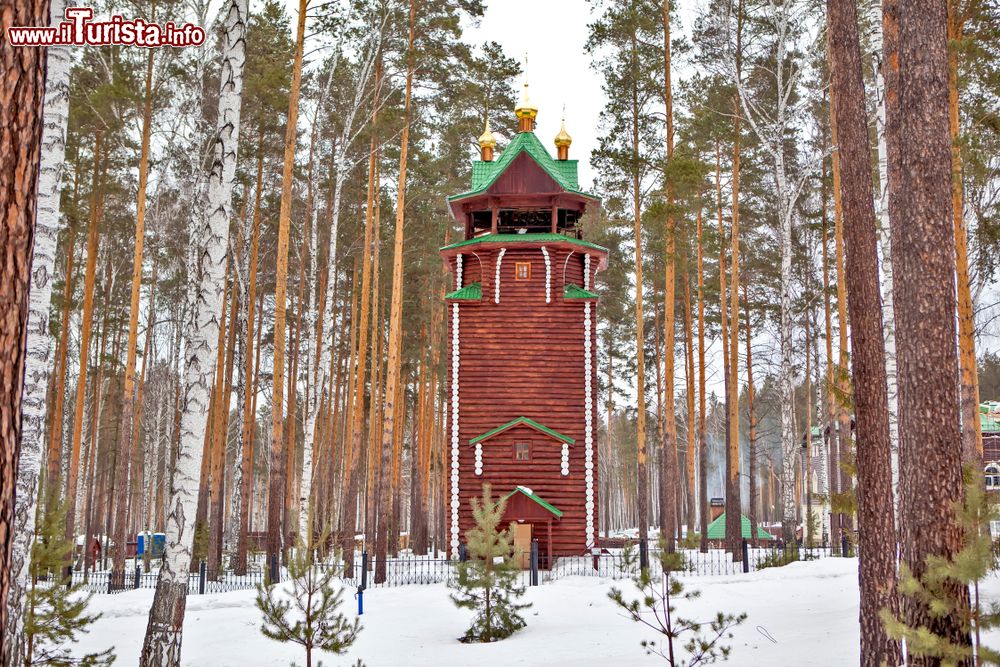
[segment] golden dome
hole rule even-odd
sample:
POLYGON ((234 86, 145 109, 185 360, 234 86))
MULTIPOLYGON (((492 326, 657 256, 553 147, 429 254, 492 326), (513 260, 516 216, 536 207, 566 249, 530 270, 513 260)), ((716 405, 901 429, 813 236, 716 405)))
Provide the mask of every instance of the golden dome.
POLYGON ((517 118, 527 118, 534 119, 537 115, 538 109, 530 100, 528 90, 528 83, 525 81, 520 99, 514 111, 517 118))
POLYGON ((572 138, 567 132, 565 126, 565 121, 563 118, 561 125, 560 130, 554 139, 555 146, 561 148, 570 146, 572 142, 572 138))
POLYGON ((478 137, 478 142, 481 148, 491 147, 495 147, 497 142, 489 127, 489 119, 487 115, 484 132, 478 137))

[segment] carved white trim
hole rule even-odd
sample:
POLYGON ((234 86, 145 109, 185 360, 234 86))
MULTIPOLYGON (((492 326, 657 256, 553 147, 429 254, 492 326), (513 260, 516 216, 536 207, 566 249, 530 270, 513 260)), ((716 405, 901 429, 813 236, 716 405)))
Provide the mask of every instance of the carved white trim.
POLYGON ((563 442, 561 450, 561 472, 562 476, 568 476, 569 472, 569 445, 563 442))
POLYGON ((483 456, 482 443, 477 443, 475 446, 475 473, 477 476, 481 476, 483 472, 483 456))
POLYGON ((451 405, 452 411, 451 428, 451 509, 450 544, 452 557, 457 559, 459 551, 459 432, 459 304, 455 303, 452 307, 452 376, 451 380, 452 396, 451 405))
MULTIPOLYGON (((593 547, 595 534, 594 519, 595 498, 594 491, 594 453, 593 430, 594 405, 592 387, 592 357, 591 304, 589 300, 584 303, 584 364, 585 380, 584 384, 585 392, 585 453, 586 517, 585 530, 587 548, 593 547)), ((589 255, 585 255, 585 285, 589 269, 589 255)))
POLYGON ((456 280, 455 287, 456 291, 462 287, 463 269, 463 254, 456 254, 456 264, 455 278, 456 280))
POLYGON ((586 291, 590 289, 590 271, 591 267, 590 256, 589 254, 584 254, 584 281, 583 287, 586 291))
POLYGON ((501 248, 501 249, 497 257, 495 273, 495 303, 500 304, 501 274, 501 265, 503 257, 506 252, 506 248, 501 248))
POLYGON ((542 246, 541 251, 544 257, 546 274, 545 285, 545 299, 547 304, 551 302, 551 263, 548 251, 546 247, 542 246))

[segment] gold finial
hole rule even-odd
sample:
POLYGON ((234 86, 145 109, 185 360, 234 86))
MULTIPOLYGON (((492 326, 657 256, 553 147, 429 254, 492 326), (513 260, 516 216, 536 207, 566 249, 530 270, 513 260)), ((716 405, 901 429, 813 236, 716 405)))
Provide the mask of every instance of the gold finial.
POLYGON ((483 134, 479 137, 478 141, 481 151, 481 161, 490 162, 493 158, 494 148, 497 142, 489 127, 489 115, 487 111, 484 130, 483 134))
POLYGON ((490 147, 495 147, 497 142, 493 134, 490 129, 489 122, 489 116, 487 112, 484 131, 479 137, 478 142, 481 148, 490 147))
POLYGON ((565 108, 561 123, 560 130, 554 139, 555 146, 557 147, 557 160, 568 160, 568 150, 573 140, 566 130, 565 125, 565 108))
POLYGON ((524 65, 524 79, 523 88, 520 99, 514 111, 516 116, 520 122, 519 131, 523 132, 528 131, 533 131, 534 123, 538 110, 530 100, 529 95, 529 86, 527 78, 527 67, 528 63, 527 54, 525 54, 524 65))

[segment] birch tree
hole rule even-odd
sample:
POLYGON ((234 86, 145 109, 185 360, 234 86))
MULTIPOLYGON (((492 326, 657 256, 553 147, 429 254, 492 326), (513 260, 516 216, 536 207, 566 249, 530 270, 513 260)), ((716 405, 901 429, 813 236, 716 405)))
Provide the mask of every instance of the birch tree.
POLYGON ((187 335, 183 405, 180 440, 174 469, 169 510, 165 531, 167 535, 166 552, 151 610, 140 661, 143 667, 180 666, 182 631, 194 534, 193 522, 201 465, 201 445, 205 436, 213 371, 218 353, 219 321, 224 290, 228 231, 231 214, 233 184, 236 166, 245 55, 247 0, 229 0, 223 8, 224 34, 217 127, 213 148, 214 157, 209 178, 207 214, 196 238, 202 240, 198 260, 198 284, 187 335))
MULTIPOLYGON (((38 185, 37 208, 28 311, 20 460, 18 464, 13 543, 11 554, 11 584, 7 603, 8 609, 6 639, 0 652, 0 663, 12 664, 14 655, 20 655, 23 638, 23 608, 28 582, 38 496, 38 481, 46 440, 46 396, 48 387, 52 344, 49 328, 49 316, 56 247, 61 226, 60 206, 69 104, 70 46, 48 48, 38 185)), ((58 23, 63 17, 66 0, 52 0, 49 12, 49 24, 58 23)), ((60 326, 67 329, 69 322, 64 320, 60 326)))
POLYGON ((761 8, 760 22, 772 33, 773 60, 768 68, 758 69, 771 79, 767 84, 773 87, 773 99, 754 97, 742 77, 733 76, 745 118, 764 151, 771 158, 775 190, 776 214, 779 224, 778 238, 781 255, 780 302, 780 373, 782 476, 782 512, 783 538, 787 544, 794 540, 796 511, 795 502, 795 473, 798 444, 793 425, 794 385, 792 326, 792 232, 796 208, 812 169, 808 164, 796 176, 787 160, 786 142, 795 133, 796 119, 809 102, 808 97, 796 97, 803 72, 797 61, 795 47, 804 30, 803 25, 808 7, 797 0, 773 0, 761 8))

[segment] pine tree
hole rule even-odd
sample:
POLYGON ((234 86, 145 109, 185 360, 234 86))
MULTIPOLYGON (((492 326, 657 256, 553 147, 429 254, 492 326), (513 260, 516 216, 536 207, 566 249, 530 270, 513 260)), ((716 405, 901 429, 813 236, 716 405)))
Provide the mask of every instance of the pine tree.
MULTIPOLYGON (((350 622, 340 609, 344 589, 337 584, 337 570, 333 566, 317 567, 312 550, 297 547, 288 560, 288 571, 292 580, 289 598, 284 600, 276 594, 277 586, 259 586, 256 604, 264 616, 261 632, 270 639, 284 643, 290 642, 302 646, 306 653, 306 667, 311 667, 313 649, 341 655, 354 643, 361 629, 359 619, 350 622)), ((325 544, 327 535, 321 535, 318 544, 325 544)))
POLYGON ((491 642, 504 639, 527 625, 518 612, 531 604, 516 602, 526 590, 517 583, 519 567, 513 545, 514 533, 513 524, 505 530, 499 529, 506 507, 506 499, 494 501, 490 484, 484 484, 482 498, 472 498, 472 507, 476 526, 465 534, 469 559, 457 565, 457 578, 448 585, 456 591, 450 596, 458 607, 477 611, 472 624, 461 640, 465 642, 491 642))
POLYGON ((1000 664, 1000 652, 980 645, 981 632, 1000 626, 1000 609, 994 604, 988 611, 984 610, 979 594, 979 584, 989 576, 995 567, 992 537, 988 529, 991 521, 1000 518, 997 508, 989 500, 978 476, 967 475, 972 481, 966 483, 964 500, 955 504, 955 516, 965 535, 964 547, 950 558, 928 555, 926 572, 918 578, 905 564, 901 564, 900 590, 903 596, 917 600, 928 608, 931 617, 942 618, 947 617, 966 634, 974 634, 974 646, 923 626, 915 627, 887 609, 881 610, 881 617, 889 635, 896 640, 905 639, 909 655, 931 659, 944 666, 965 664, 990 665, 1000 664), (955 597, 956 583, 973 592, 971 608, 965 595, 955 597))
POLYGON ((680 617, 676 614, 678 601, 691 601, 700 596, 698 590, 686 590, 676 575, 686 569, 683 554, 667 551, 665 542, 661 539, 660 560, 662 574, 650 572, 650 568, 637 568, 637 555, 632 545, 627 545, 623 553, 623 570, 637 572, 631 580, 642 595, 641 599, 626 601, 623 591, 614 586, 608 593, 609 598, 625 611, 634 622, 642 623, 663 637, 659 640, 643 640, 641 644, 647 653, 662 656, 671 667, 693 667, 727 660, 732 648, 722 643, 732 637, 730 630, 748 617, 745 613, 731 614, 720 612, 708 623, 680 617), (680 654, 680 648, 687 653, 687 661, 680 654), (680 644, 685 636, 688 640, 680 644))
POLYGON ((26 595, 24 636, 24 667, 47 665, 94 667, 113 664, 115 658, 112 647, 102 652, 73 657, 70 648, 75 644, 78 635, 88 632, 88 626, 100 618, 99 614, 88 614, 87 608, 92 594, 81 595, 78 587, 68 586, 68 579, 60 575, 73 549, 73 541, 64 535, 67 507, 63 500, 44 509, 38 527, 36 540, 33 544, 31 566, 31 580, 35 582, 26 595), (48 579, 47 586, 38 586, 39 582, 48 579))

